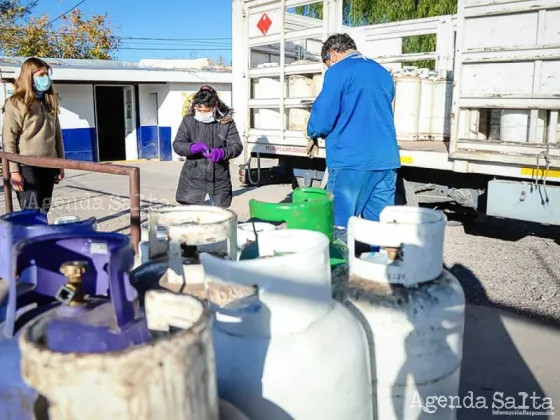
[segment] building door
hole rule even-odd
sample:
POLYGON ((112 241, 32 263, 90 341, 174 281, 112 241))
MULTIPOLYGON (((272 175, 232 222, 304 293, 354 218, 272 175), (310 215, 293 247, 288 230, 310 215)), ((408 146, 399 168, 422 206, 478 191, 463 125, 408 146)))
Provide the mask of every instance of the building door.
POLYGON ((125 131, 124 97, 122 86, 95 86, 95 98, 96 126, 98 149, 98 160, 101 162, 126 160, 125 131))
POLYGON ((136 132, 136 121, 134 97, 134 86, 123 86, 124 110, 125 121, 124 134, 125 138, 126 160, 133 160, 138 159, 138 148, 136 132))

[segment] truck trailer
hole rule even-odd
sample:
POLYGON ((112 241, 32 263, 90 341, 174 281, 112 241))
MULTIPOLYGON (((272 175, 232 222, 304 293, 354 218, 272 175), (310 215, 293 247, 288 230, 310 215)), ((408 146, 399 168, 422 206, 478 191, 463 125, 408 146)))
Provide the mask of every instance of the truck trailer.
POLYGON ((244 144, 244 154, 237 160, 241 182, 252 185, 292 180, 294 185, 319 185, 325 176, 325 140, 320 139, 317 155, 311 159, 306 152, 305 126, 314 98, 319 94, 326 69, 320 58, 321 43, 332 33, 345 32, 355 39, 359 51, 386 67, 394 77, 396 92, 393 108, 402 166, 397 187, 397 204, 417 205, 427 203, 438 205, 445 203, 471 209, 486 215, 560 226, 560 126, 557 121, 560 105, 560 0, 522 0, 514 2, 502 0, 459 0, 457 14, 374 25, 349 27, 343 24, 343 0, 233 0, 233 75, 232 100, 237 125, 244 144), (415 53, 404 50, 417 37, 432 37, 433 51, 415 53), (271 168, 260 168, 263 158, 277 159, 278 165, 271 168))

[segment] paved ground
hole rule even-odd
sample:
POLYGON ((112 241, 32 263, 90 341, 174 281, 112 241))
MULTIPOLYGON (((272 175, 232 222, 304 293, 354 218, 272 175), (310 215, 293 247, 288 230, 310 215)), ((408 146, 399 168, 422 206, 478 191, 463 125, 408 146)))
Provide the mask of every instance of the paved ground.
MULTIPOLYGON (((490 395, 495 391, 503 391, 505 396, 523 392, 550 395, 558 406, 557 412, 560 419, 560 365, 554 357, 560 347, 560 300, 558 294, 560 287, 560 229, 504 220, 489 219, 447 227, 445 257, 446 264, 462 283, 470 305, 467 314, 462 381, 462 394, 473 391, 475 395, 490 395)), ((51 218, 66 215, 78 215, 82 217, 97 217, 99 230, 127 232, 128 228, 128 182, 126 177, 69 171, 66 180, 56 189, 51 218)), ((138 163, 141 168, 142 216, 146 221, 147 209, 154 204, 175 204, 174 195, 181 163, 138 163)), ((277 202, 285 199, 292 189, 288 184, 254 188, 236 188, 232 209, 238 213, 240 221, 248 218, 248 199, 255 198, 265 201, 277 202)), ((480 410, 463 410, 459 418, 487 418, 480 410)), ((450 219, 457 218, 451 213, 450 219)))

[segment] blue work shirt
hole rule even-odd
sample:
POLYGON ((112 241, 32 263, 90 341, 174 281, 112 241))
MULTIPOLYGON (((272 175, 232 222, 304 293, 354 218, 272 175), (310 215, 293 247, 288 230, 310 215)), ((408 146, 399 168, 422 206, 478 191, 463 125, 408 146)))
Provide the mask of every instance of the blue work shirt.
POLYGON ((400 158, 393 116, 392 103, 395 92, 395 86, 391 74, 377 62, 356 52, 333 65, 326 71, 322 90, 313 105, 307 128, 308 136, 312 139, 325 138, 327 165, 329 169, 382 170, 396 169, 400 167, 400 158))

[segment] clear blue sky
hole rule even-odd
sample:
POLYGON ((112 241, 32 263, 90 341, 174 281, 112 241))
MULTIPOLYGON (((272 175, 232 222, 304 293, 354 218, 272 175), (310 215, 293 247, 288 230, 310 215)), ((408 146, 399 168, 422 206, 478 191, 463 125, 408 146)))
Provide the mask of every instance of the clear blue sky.
MULTIPOLYGON (((122 37, 176 39, 178 40, 124 40, 123 49, 118 52, 118 58, 122 60, 135 61, 141 58, 188 58, 193 54, 202 57, 216 58, 222 54, 229 64, 231 57, 231 0, 87 0, 78 8, 88 16, 107 12, 116 30, 115 34, 122 37)), ((35 15, 46 13, 52 19, 78 4, 81 0, 40 0, 34 12, 35 15)), ((21 2, 26 4, 29 0, 21 2)))

